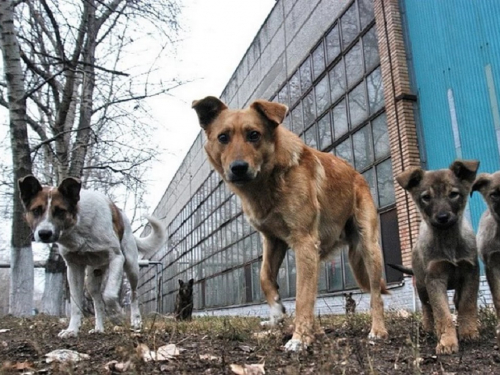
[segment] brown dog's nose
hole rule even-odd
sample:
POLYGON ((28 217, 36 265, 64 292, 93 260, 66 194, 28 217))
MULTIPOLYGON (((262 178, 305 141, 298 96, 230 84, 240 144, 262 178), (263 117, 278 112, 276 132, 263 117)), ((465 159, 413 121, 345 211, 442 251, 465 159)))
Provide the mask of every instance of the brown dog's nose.
POLYGON ((245 176, 248 170, 249 166, 247 162, 240 160, 236 160, 230 164, 230 169, 233 174, 238 177, 240 177, 245 176))

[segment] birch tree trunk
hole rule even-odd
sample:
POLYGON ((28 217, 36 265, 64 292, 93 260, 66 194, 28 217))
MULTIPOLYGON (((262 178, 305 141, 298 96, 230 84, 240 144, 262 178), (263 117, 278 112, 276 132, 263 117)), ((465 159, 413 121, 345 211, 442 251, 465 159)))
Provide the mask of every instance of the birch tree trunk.
POLYGON ((23 218, 23 208, 19 196, 17 180, 31 173, 32 166, 28 141, 26 113, 26 102, 24 86, 24 77, 21 65, 20 52, 13 20, 13 1, 3 0, 0 3, 0 44, 2 52, 5 75, 7 86, 9 113, 9 119, 14 185, 13 213, 11 246, 11 261, 10 276, 11 280, 9 296, 10 298, 9 313, 18 316, 31 315, 33 306, 34 274, 33 255, 31 245, 31 232, 23 218))

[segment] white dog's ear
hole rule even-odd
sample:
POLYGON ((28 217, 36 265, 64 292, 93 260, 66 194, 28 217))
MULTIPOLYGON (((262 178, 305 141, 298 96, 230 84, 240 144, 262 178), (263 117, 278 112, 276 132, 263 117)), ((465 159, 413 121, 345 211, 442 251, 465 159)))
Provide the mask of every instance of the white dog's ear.
POLYGON ((217 98, 212 96, 208 96, 200 100, 196 100, 192 102, 192 108, 196 111, 199 121, 201 127, 205 130, 219 115, 221 111, 222 111, 228 108, 222 101, 217 98))
POLYGON ((415 187, 418 186, 423 178, 425 172, 419 167, 411 167, 411 168, 403 172, 396 177, 397 182, 399 183, 402 188, 406 190, 410 190, 415 187))
POLYGON ((81 184, 80 180, 76 178, 69 177, 64 179, 58 187, 59 192, 67 199, 72 203, 76 205, 80 199, 81 184))
POLYGON ((477 171, 479 167, 479 161, 475 160, 456 160, 451 164, 449 168, 455 175, 458 179, 471 183, 475 180, 477 171))
POLYGON ((285 105, 279 103, 271 102, 264 100, 255 100, 249 107, 255 110, 266 118, 270 122, 273 127, 276 127, 282 123, 288 111, 288 107, 285 105))
POLYGON ((478 175, 473 184, 470 193, 471 197, 474 191, 479 191, 482 195, 484 191, 489 185, 491 180, 491 175, 487 173, 480 173, 482 174, 478 175))
POLYGON ((39 181, 33 175, 28 175, 18 180, 18 185, 20 192, 20 196, 25 208, 27 208, 31 200, 37 193, 43 189, 39 181))

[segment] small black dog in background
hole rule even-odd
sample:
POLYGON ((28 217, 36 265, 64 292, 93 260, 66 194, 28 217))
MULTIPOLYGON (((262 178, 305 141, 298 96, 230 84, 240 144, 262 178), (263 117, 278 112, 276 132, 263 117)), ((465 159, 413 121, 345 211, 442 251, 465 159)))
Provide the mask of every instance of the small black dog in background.
POLYGON ((344 293, 345 301, 345 305, 346 315, 351 315, 355 314, 356 303, 354 299, 352 297, 352 292, 348 293, 344 293))
POLYGON ((179 279, 179 290, 176 298, 175 309, 175 320, 191 320, 192 316, 193 304, 193 281, 195 280, 191 279, 186 283, 182 280, 179 279))

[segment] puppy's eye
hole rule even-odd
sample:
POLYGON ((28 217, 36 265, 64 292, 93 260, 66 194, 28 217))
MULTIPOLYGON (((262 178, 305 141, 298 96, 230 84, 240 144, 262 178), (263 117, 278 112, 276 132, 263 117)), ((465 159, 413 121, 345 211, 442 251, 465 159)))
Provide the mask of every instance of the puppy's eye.
POLYGON ((218 141, 222 144, 228 144, 230 139, 228 134, 224 133, 218 135, 218 141))
POLYGON ((42 206, 38 206, 31 210, 31 211, 35 217, 38 217, 42 215, 43 211, 43 210, 42 206))
POLYGON ((449 198, 451 199, 455 199, 459 198, 460 194, 459 192, 453 191, 451 193, 450 191, 449 198))
POLYGON ((499 191, 495 191, 491 193, 490 194, 490 198, 493 200, 500 200, 500 193, 499 191))
POLYGON ((54 212, 53 210, 53 215, 60 218, 64 217, 67 211, 68 210, 62 209, 64 208, 55 207, 54 212))
POLYGON ((431 199, 431 195, 427 193, 425 193, 421 195, 421 199, 423 203, 429 203, 431 199))
POLYGON ((255 131, 252 131, 247 134, 247 141, 250 142, 254 143, 259 141, 261 137, 261 135, 259 132, 255 131))

